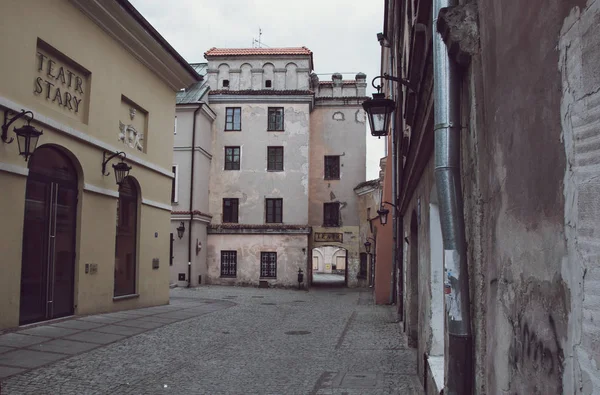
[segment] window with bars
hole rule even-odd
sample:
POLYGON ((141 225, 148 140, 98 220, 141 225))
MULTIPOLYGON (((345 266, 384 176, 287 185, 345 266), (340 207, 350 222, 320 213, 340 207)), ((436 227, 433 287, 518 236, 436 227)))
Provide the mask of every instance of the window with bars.
POLYGON ((268 107, 268 131, 284 131, 284 107, 268 107))
POLYGON ((327 180, 340 179, 340 156, 324 156, 324 178, 327 180))
POLYGON ((223 223, 238 223, 238 210, 239 202, 238 198, 223 198, 223 223))
POLYGON ((237 251, 221 251, 221 277, 236 277, 237 273, 237 251))
POLYGON ((241 131, 241 107, 226 107, 226 114, 225 131, 241 131))
POLYGON ((240 147, 233 147, 225 147, 225 151, 224 170, 240 170, 240 147))
POLYGON ((284 164, 283 160, 284 156, 284 147, 276 147, 272 146, 268 148, 268 162, 267 171, 284 171, 284 164))
POLYGON ((276 278, 277 274, 277 252, 261 252, 261 257, 260 278, 276 278))
POLYGON ((340 206, 339 201, 334 203, 324 203, 324 209, 323 226, 328 227, 335 227, 340 226, 339 222, 340 222, 339 208, 340 206))
POLYGON ((178 176, 179 178, 178 169, 178 165, 172 165, 172 169, 173 175, 172 182, 171 199, 172 203, 178 203, 178 176))
POLYGON ((267 198, 266 201, 266 223, 282 223, 282 203, 283 199, 279 198, 267 198))

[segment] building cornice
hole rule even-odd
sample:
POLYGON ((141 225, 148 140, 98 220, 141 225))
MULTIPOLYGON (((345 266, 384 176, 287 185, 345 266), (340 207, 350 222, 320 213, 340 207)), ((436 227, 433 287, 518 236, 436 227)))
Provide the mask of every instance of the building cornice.
POLYGON ((171 88, 175 91, 187 87, 202 79, 185 61, 135 9, 127 0, 108 1, 98 0, 70 0, 72 3, 110 36, 122 45, 136 58, 143 64, 151 70, 171 88))
POLYGON ((232 95, 220 94, 218 95, 211 95, 210 99, 211 103, 217 104, 218 103, 309 103, 311 111, 314 105, 314 97, 311 95, 274 95, 270 96, 266 95, 232 95))
POLYGON ((198 210, 194 210, 193 212, 187 211, 172 211, 171 216, 171 221, 185 221, 190 219, 190 214, 193 213, 192 218, 193 220, 208 223, 210 223, 212 219, 212 215, 202 212, 198 210))
MULTIPOLYGON (((55 131, 64 134, 88 144, 102 150, 114 152, 123 150, 95 138, 88 134, 61 123, 39 112, 25 106, 16 103, 6 97, 0 96, 0 106, 17 113, 22 109, 30 111, 34 114, 35 122, 51 128, 55 131)), ((135 163, 155 172, 170 178, 173 178, 172 170, 163 168, 139 157, 131 153, 127 153, 127 161, 135 163)))
POLYGON ((257 225, 243 224, 212 224, 207 229, 207 233, 210 234, 291 234, 308 235, 312 232, 312 228, 307 225, 294 225, 272 224, 257 225))

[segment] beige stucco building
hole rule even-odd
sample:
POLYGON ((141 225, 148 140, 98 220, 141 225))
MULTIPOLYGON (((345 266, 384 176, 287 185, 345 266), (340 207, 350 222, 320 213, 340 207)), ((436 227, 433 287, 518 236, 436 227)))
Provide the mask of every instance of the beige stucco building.
POLYGON ((208 210, 211 219, 207 239, 207 282, 214 284, 260 284, 274 286, 296 286, 299 268, 307 274, 306 279, 311 281, 313 248, 330 246, 343 249, 347 286, 358 286, 359 250, 357 200, 352 187, 365 179, 365 118, 361 105, 366 87, 365 74, 358 73, 355 80, 343 81, 341 74, 334 74, 332 80, 320 82, 313 72, 313 53, 305 47, 293 48, 250 48, 232 49, 212 48, 204 54, 208 62, 207 79, 210 90, 208 100, 216 115, 213 125, 208 210))
POLYGON ((22 110, 31 111, 8 127, 6 142, 0 142, 0 238, 0 273, 0 329, 75 314, 86 314, 168 303, 171 166, 176 92, 199 80, 196 73, 126 0, 111 1, 79 0, 7 0, 1 7, 0 50, 4 55, 0 64, 0 107, 5 123, 22 110), (8 143, 15 135, 13 129, 26 123, 43 132, 32 156, 25 162, 16 141, 8 143), (128 176, 117 186, 113 167, 126 155, 125 163, 132 168, 128 176), (116 152, 124 152, 107 163, 107 176, 102 170, 103 160, 116 152))

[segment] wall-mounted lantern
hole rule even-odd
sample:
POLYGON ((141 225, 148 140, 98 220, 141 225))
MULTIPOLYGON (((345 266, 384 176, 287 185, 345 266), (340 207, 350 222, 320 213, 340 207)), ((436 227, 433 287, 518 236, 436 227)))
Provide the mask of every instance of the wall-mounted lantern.
POLYGON ((102 173, 104 176, 108 176, 111 172, 106 172, 106 166, 110 160, 116 157, 118 157, 122 160, 118 163, 112 165, 115 175, 116 183, 120 186, 125 178, 129 175, 129 171, 133 168, 124 162, 126 155, 124 152, 118 152, 111 154, 105 151, 103 154, 102 173))
POLYGON ((19 151, 19 155, 24 156, 26 162, 36 149, 39 138, 44 132, 39 130, 29 124, 34 118, 33 112, 23 110, 11 118, 9 116, 11 110, 5 110, 1 138, 4 143, 9 144, 13 142, 14 138, 8 139, 8 130, 11 124, 20 118, 25 117, 27 124, 19 128, 15 128, 13 129, 17 137, 19 151))
POLYGON ((185 226, 184 222, 181 222, 179 227, 177 228, 176 228, 178 237, 179 239, 183 239, 182 238, 185 232, 185 226))
MULTIPOLYGON (((389 209, 385 208, 385 206, 381 206, 383 207, 379 210, 377 210, 377 212, 379 216, 381 225, 385 226, 387 223, 388 215, 390 211, 389 209)), ((395 205, 384 200, 383 204, 388 204, 396 209, 395 205)))
POLYGON ((385 136, 388 134, 391 116, 395 109, 396 104, 393 100, 385 98, 385 94, 380 93, 382 86, 374 84, 375 80, 380 79, 390 80, 398 82, 413 90, 412 85, 405 79, 384 74, 384 75, 375 77, 372 81, 372 86, 377 89, 377 93, 373 94, 373 98, 363 102, 362 106, 366 113, 367 113, 372 136, 380 137, 385 136))
POLYGON ((374 244, 376 244, 376 240, 375 239, 371 237, 367 237, 367 241, 364 243, 365 249, 367 253, 370 253, 372 244, 369 240, 372 240, 374 244))

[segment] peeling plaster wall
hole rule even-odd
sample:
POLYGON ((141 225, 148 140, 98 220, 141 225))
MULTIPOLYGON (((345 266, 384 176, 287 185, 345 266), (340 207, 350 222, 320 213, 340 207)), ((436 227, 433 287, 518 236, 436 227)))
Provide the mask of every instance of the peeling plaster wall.
POLYGON ((323 221, 323 202, 340 202, 341 225, 346 226, 359 226, 357 197, 353 189, 357 185, 366 179, 366 148, 364 110, 357 105, 341 107, 317 106, 311 115, 310 124, 310 161, 309 198, 310 202, 309 211, 309 224, 314 225, 321 225, 323 221), (340 180, 324 180, 324 155, 340 155, 340 180))
POLYGON ((213 156, 211 167, 209 212, 213 216, 212 224, 220 224, 222 219, 222 198, 239 198, 239 224, 265 224, 265 198, 283 198, 283 224, 308 224, 308 215, 309 105, 297 103, 275 103, 271 104, 251 103, 233 103, 227 104, 215 103, 210 106, 218 114, 213 126, 213 156), (268 107, 284 106, 284 132, 267 132, 267 119, 268 107), (284 146, 284 171, 267 171, 267 146, 284 146), (241 161, 240 170, 224 170, 224 146, 241 146, 241 161), (242 111, 241 131, 225 131, 225 107, 241 107, 242 111))
POLYGON ((563 23, 559 41, 560 60, 558 64, 562 77, 562 91, 561 110, 563 138, 568 165, 564 179, 565 213, 565 228, 568 254, 563 261, 562 276, 569 285, 572 297, 569 324, 570 337, 565 345, 566 362, 564 378, 565 393, 589 394, 600 394, 600 193, 600 89, 600 1, 589 1, 586 7, 574 7, 563 23))
POLYGON ((366 180, 366 146, 364 112, 358 105, 336 106, 318 105, 313 111, 310 118, 310 148, 309 205, 308 209, 309 223, 313 228, 313 232, 334 233, 344 233, 344 243, 339 245, 348 251, 348 286, 355 287, 359 284, 357 277, 359 268, 359 247, 364 241, 359 239, 359 226, 358 199, 353 187, 366 180), (323 221, 323 205, 327 202, 340 202, 340 227, 322 227, 323 221), (340 155, 340 180, 324 180, 324 155, 340 155))
POLYGON ((569 248, 572 223, 565 226, 565 207, 572 207, 565 195, 565 169, 573 164, 561 140, 563 133, 561 125, 562 79, 559 70, 559 33, 564 20, 575 6, 585 5, 585 1, 531 0, 515 6, 490 0, 482 0, 478 2, 481 39, 481 88, 476 99, 485 126, 476 130, 478 174, 482 212, 481 224, 475 227, 484 235, 480 259, 485 262, 486 270, 478 280, 484 282, 486 289, 486 344, 476 348, 476 353, 485 352, 487 369, 485 386, 490 394, 570 394, 580 390, 573 382, 572 342, 570 326, 576 325, 577 288, 573 279, 573 256, 569 248))
MULTIPOLYGON (((418 349, 417 355, 431 354, 439 354, 438 347, 432 352, 433 339, 432 332, 432 313, 435 308, 439 315, 439 306, 432 306, 431 271, 430 228, 429 206, 431 194, 435 187, 433 155, 429 160, 409 203, 406 208, 402 238, 408 237, 409 244, 404 243, 404 276, 405 283, 404 302, 407 332, 411 343, 418 349), (417 235, 418 241, 415 240, 411 231, 411 224, 413 213, 417 216, 417 235), (411 254, 415 251, 410 245, 417 242, 417 258, 418 266, 410 265, 414 258, 411 254), (416 324, 416 333, 410 329, 416 324), (417 278, 417 285, 412 281, 417 278), (412 322, 416 318, 416 323, 412 322)), ((419 377, 422 377, 425 367, 423 358, 417 358, 419 377)), ((443 267, 443 261, 437 261, 437 265, 443 267)), ((438 286, 444 287, 441 281, 438 286)))
POLYGON ((277 279, 261 279, 268 281, 270 286, 281 287, 294 287, 298 285, 297 279, 298 269, 306 266, 307 256, 310 252, 306 235, 241 235, 237 234, 225 235, 211 234, 208 238, 207 252, 208 256, 208 283, 223 285, 258 285, 260 280, 260 264, 261 252, 277 252, 277 279), (220 278, 220 250, 237 250, 237 278, 220 278))

